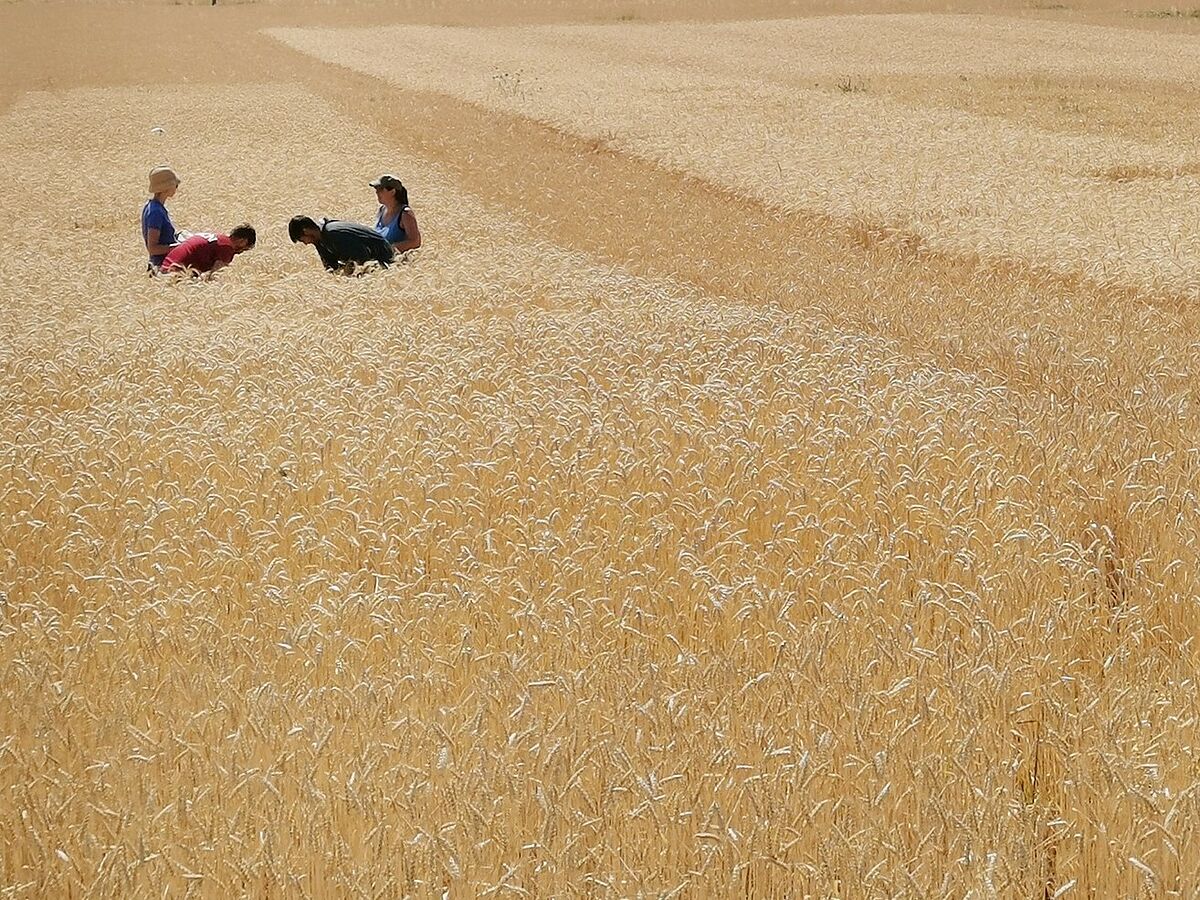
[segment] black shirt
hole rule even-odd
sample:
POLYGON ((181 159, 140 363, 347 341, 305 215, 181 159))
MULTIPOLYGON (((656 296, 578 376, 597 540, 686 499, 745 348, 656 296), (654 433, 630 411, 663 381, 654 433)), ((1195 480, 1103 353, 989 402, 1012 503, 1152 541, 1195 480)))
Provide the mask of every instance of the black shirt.
POLYGON ((315 246, 326 269, 334 270, 348 262, 362 263, 375 260, 385 267, 394 260, 394 249, 385 238, 372 228, 357 223, 323 218, 319 223, 322 235, 315 246))

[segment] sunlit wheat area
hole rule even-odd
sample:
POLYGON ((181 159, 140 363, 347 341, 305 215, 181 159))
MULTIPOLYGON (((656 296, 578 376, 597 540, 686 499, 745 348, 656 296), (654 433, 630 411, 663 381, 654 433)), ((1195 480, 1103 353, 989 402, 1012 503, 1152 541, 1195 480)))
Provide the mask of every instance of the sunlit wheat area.
POLYGON ((1200 896, 1200 394, 1199 24, 1115 6, 930 10, 775 3, 618 6, 542 0, 447 4, 46 5, 19 0, 0 8, 0 156, 7 182, 0 274, 0 898, 676 897, 861 898, 1189 898, 1200 896), (425 244, 395 267, 356 279, 330 275, 285 226, 298 213, 374 222, 374 176, 404 177, 425 244), (190 230, 257 226, 259 243, 211 280, 148 278, 138 222, 147 171, 166 162, 183 175, 171 217, 190 230))
POLYGON ((1200 247, 1190 223, 1200 220, 1200 127, 1152 142, 1120 134, 1073 133, 1021 115, 1003 116, 959 109, 939 99, 936 83, 916 97, 890 97, 889 81, 924 76, 952 76, 985 91, 996 81, 1062 80, 1073 88, 1144 83, 1148 92, 1176 92, 1200 79, 1200 44, 1184 36, 1130 35, 1126 29, 1014 23, 983 17, 909 16, 905 17, 837 17, 720 25, 618 25, 464 29, 424 27, 278 30, 277 37, 318 57, 406 85, 445 92, 500 110, 515 112, 743 191, 770 204, 859 216, 916 234, 937 248, 992 258, 1018 257, 1066 272, 1083 272, 1095 280, 1162 284, 1200 298, 1200 247))

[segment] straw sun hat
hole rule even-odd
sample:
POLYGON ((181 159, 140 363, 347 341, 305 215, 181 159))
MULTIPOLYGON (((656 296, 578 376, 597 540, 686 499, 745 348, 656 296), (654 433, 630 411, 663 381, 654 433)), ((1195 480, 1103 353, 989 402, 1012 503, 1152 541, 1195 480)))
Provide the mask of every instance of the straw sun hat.
POLYGON ((172 168, 165 166, 159 166, 152 169, 149 176, 149 187, 150 193, 155 194, 166 191, 180 184, 180 180, 172 168))

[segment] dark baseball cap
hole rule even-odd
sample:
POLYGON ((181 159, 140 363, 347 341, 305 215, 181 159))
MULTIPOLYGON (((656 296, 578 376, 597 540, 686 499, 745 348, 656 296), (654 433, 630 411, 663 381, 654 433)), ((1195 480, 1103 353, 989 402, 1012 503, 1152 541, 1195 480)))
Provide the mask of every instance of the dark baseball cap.
POLYGON ((385 174, 380 176, 376 179, 370 182, 370 186, 376 188, 395 189, 403 186, 401 180, 393 175, 389 174, 385 174))

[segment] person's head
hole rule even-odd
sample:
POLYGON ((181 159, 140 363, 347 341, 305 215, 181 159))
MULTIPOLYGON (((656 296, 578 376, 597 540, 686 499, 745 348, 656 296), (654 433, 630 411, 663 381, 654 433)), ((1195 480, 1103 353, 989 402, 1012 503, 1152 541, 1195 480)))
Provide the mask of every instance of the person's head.
POLYGON ((166 166, 157 166, 151 170, 149 177, 149 192, 160 200, 165 200, 174 196, 180 183, 179 179, 174 170, 166 166))
POLYGON ((298 242, 312 245, 320 240, 320 227, 311 217, 298 215, 293 217, 289 222, 288 229, 290 239, 294 243, 298 242))
POLYGON ((233 228, 229 235, 235 254, 239 254, 253 248, 256 243, 256 231, 250 224, 243 224, 233 228))
POLYGON ((389 174, 384 174, 369 184, 375 188, 377 198, 381 204, 397 208, 402 208, 409 205, 407 189, 399 179, 389 174))

